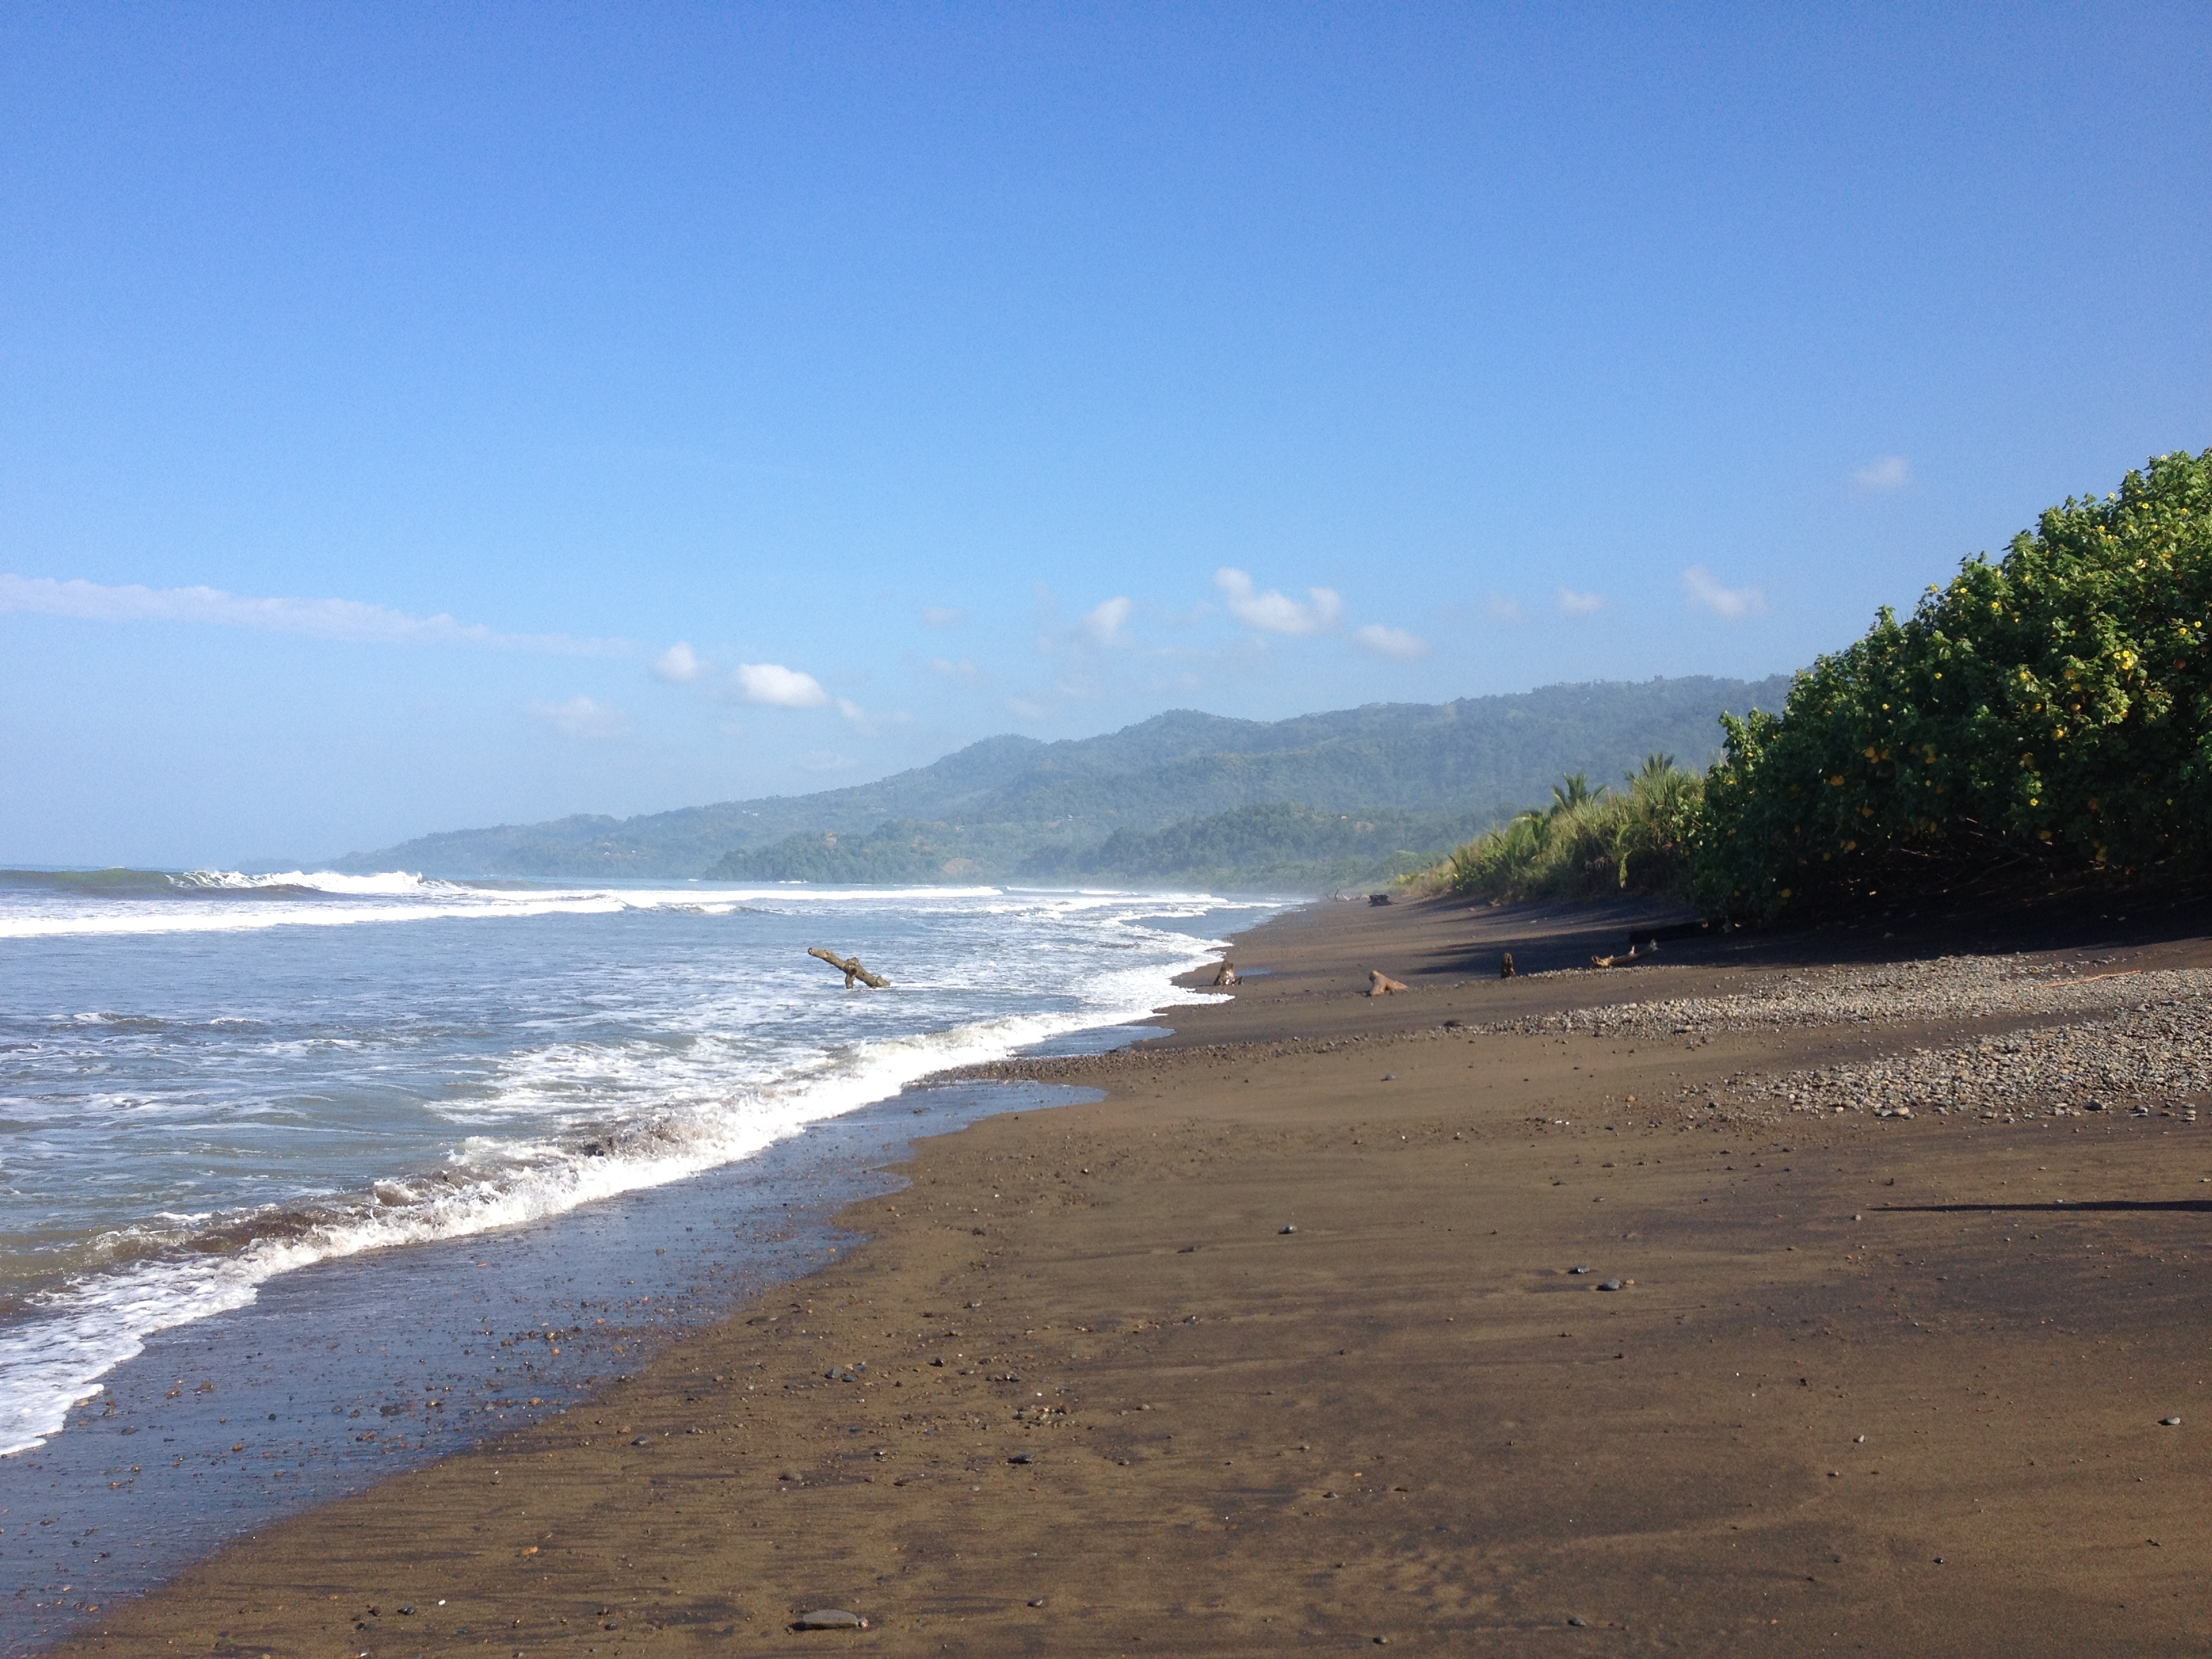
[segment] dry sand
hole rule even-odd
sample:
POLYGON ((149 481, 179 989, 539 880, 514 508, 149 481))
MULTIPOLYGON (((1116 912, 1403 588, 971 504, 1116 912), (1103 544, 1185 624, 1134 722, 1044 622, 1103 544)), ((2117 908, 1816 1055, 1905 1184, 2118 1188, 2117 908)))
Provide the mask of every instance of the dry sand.
MULTIPOLYGON (((1923 1000, 1887 1019, 1809 1002, 1781 1023, 1559 1022, 1558 1014, 1634 1000, 1759 996, 1822 958, 1936 954, 1911 940, 1698 941, 1631 970, 1494 977, 1500 947, 1528 969, 1565 969, 1618 945, 1628 914, 1315 906, 1241 941, 1239 966, 1271 969, 1220 1007, 1175 1012, 1176 1035, 1123 1056, 1013 1068, 1103 1088, 1099 1104, 1003 1116, 922 1146, 908 1189, 847 1213, 872 1240, 836 1267, 682 1345, 596 1404, 243 1540, 63 1650, 90 1654, 1237 1653, 1389 1644, 1477 1653, 2202 1654, 2212 1649, 2212 1396, 2205 1229, 2212 1170, 2180 1096, 2052 1117, 2019 1088, 1978 1098, 1960 1053, 1988 1054, 1990 1085, 2049 1027, 2093 1050, 2098 1011, 2051 999, 1923 1000), (1774 1079, 1908 1064, 1915 1049, 1947 1050, 1957 1111, 1909 1118, 1792 1109, 1774 1079), (793 1632, 796 1613, 829 1606, 866 1616, 865 1632, 793 1632), (1379 1000, 1356 994, 1378 966, 1414 988, 1379 1000)), ((2157 944, 2094 940, 2013 963, 2081 976, 2212 966, 2206 942, 2173 928, 2157 944)))

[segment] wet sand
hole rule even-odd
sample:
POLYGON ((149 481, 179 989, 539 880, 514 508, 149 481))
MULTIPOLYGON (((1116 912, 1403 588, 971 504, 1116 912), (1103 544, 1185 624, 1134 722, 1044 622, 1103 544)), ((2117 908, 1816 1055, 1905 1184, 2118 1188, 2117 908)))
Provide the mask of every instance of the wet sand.
MULTIPOLYGON (((1107 1091, 1098 1103, 1003 1115, 921 1146, 908 1188, 843 1213, 870 1243, 665 1353, 592 1403, 244 1540, 64 1647, 67 1654, 1251 1653, 1379 1644, 1478 1652, 2201 1654, 2212 1628, 2207 1222, 2212 1163, 2180 1108, 2051 1117, 1795 1115, 1719 1081, 1909 1054, 2037 1019, 1818 1021, 1681 1036, 1478 1029, 1642 998, 1729 995, 1817 960, 1908 955, 1937 942, 1869 934, 1671 943, 1650 966, 1497 980, 1500 948, 1528 969, 1571 967, 1620 944, 1633 913, 1314 906, 1241 940, 1239 966, 1270 969, 1218 1008, 1176 1010, 1174 1036, 1127 1054, 1010 1068, 1107 1091), (830 1606, 866 1617, 865 1632, 791 1632, 797 1613, 830 1606), (1361 997, 1370 967, 1407 981, 1405 996, 1361 997)), ((2101 974, 2212 965, 2198 932, 2087 922, 2050 960, 2101 974)))
MULTIPOLYGON (((250 1304, 154 1334, 45 1444, 0 1460, 0 1657, 33 1652, 248 1534, 586 1401, 687 1334, 830 1261, 853 1241, 831 1219, 855 1198, 904 1184, 884 1167, 925 1134, 946 1133, 1028 1098, 1034 1106, 1095 1098, 1095 1091, 1035 1084, 933 1088, 924 1103, 901 1096, 810 1126, 748 1159, 520 1225, 315 1263, 270 1279, 250 1304)), ((1128 1032, 1099 1031, 1056 1046, 1127 1041, 1128 1032)))

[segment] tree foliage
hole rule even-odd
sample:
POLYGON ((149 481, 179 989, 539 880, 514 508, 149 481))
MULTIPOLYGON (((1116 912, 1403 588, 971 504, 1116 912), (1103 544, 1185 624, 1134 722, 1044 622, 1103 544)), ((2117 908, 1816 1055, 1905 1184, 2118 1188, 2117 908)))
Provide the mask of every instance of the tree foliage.
POLYGON ((1709 913, 1752 920, 1965 884, 2160 879, 2203 870, 2212 826, 2212 451, 2156 457, 2105 499, 2067 500, 2014 539, 2002 560, 1975 556, 1902 622, 1885 608, 1867 636, 1798 676, 1782 713, 1724 716, 1725 749, 1708 776, 1693 877, 1693 896, 1709 913))

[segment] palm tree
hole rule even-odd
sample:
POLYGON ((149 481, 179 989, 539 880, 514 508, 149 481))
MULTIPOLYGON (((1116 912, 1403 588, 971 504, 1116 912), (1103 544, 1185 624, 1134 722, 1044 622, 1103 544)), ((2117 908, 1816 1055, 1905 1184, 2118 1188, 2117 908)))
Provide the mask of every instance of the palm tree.
POLYGON ((1553 786, 1553 805, 1550 811, 1555 817, 1602 798, 1607 792, 1603 785, 1592 791, 1586 773, 1578 772, 1564 776, 1563 784, 1553 786))

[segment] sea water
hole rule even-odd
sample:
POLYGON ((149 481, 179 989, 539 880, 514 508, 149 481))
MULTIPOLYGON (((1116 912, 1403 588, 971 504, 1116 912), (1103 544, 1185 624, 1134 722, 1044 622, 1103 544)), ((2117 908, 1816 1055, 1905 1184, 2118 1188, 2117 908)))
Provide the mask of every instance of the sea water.
POLYGON ((1224 935, 1277 907, 1196 894, 625 883, 456 883, 417 875, 0 873, 0 1558, 20 1565, 36 1518, 8 1499, 37 1468, 39 1507, 59 1510, 72 1492, 129 1493, 170 1467, 203 1484, 248 1457, 275 1461, 280 1411, 297 1468, 254 1463, 255 1491, 353 1459, 350 1480, 453 1443, 449 1402, 497 1422, 567 1402, 647 1350, 653 1330, 826 1258, 828 1212, 909 1134, 988 1110, 988 1091, 899 1092, 942 1068, 1055 1045, 1205 994, 1173 987, 1224 935), (892 988, 849 990, 811 945, 860 957, 892 988), (526 1318, 535 1346, 526 1376, 506 1328, 526 1318), (227 1439, 251 1416, 257 1451, 227 1439))

